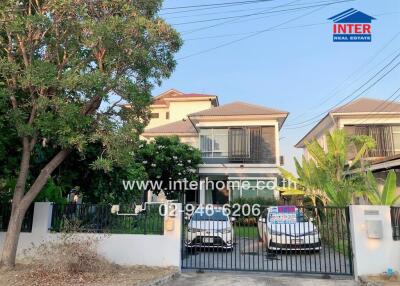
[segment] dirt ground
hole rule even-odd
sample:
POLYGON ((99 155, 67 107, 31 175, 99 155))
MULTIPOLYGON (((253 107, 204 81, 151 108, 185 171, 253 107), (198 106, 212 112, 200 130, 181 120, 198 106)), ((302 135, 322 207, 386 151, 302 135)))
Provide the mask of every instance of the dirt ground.
POLYGON ((97 273, 90 272, 78 273, 52 273, 31 265, 18 264, 14 270, 10 271, 0 270, 0 286, 20 286, 24 285, 35 286, 67 286, 84 285, 97 286, 114 285, 123 286, 146 285, 151 282, 164 278, 176 272, 177 268, 166 268, 139 266, 129 267, 124 267, 120 266, 108 271, 97 273))

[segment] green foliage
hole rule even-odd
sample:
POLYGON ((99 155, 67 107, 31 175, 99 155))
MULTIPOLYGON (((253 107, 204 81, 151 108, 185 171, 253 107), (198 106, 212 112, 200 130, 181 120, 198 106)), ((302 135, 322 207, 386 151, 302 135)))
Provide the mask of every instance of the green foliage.
POLYGON ((46 201, 56 203, 66 203, 66 199, 63 196, 62 188, 56 185, 53 179, 51 179, 53 178, 49 179, 47 183, 36 198, 37 203, 38 202, 42 202, 46 201))
MULTIPOLYGON (((168 184, 175 181, 182 180, 192 181, 197 180, 198 176, 197 167, 202 162, 201 155, 199 150, 187 144, 180 142, 178 137, 157 137, 152 141, 148 143, 144 141, 140 143, 138 150, 135 155, 135 162, 142 165, 145 169, 149 180, 163 182, 164 190, 163 190, 168 199, 177 199, 179 195, 180 189, 174 191, 168 188, 168 184)), ((157 193, 161 190, 158 190, 154 193, 157 193)))
POLYGON ((233 200, 231 200, 230 205, 239 204, 240 206, 247 205, 253 206, 253 205, 257 204, 261 206, 273 206, 277 205, 277 201, 273 198, 257 197, 253 198, 237 198, 233 200))
POLYGON ((396 194, 397 192, 397 178, 396 174, 394 170, 390 170, 386 178, 382 191, 379 189, 377 181, 373 175, 371 171, 368 171, 366 176, 367 190, 367 196, 370 202, 374 205, 388 205, 390 206, 395 204, 400 198, 400 196, 396 194))
POLYGON ((375 142, 371 137, 365 136, 350 136, 346 134, 344 130, 335 130, 334 132, 326 134, 327 150, 322 147, 316 139, 306 144, 306 148, 312 159, 308 160, 303 156, 301 165, 295 158, 296 169, 298 177, 281 168, 281 174, 293 184, 280 189, 283 195, 303 195, 311 199, 315 206, 318 200, 324 204, 328 204, 336 206, 345 206, 350 205, 355 195, 362 195, 365 191, 365 181, 361 173, 357 173, 349 176, 348 172, 362 165, 364 156, 370 149, 375 147, 375 142), (351 146, 356 146, 357 152, 352 161, 347 159, 348 152, 351 146))
MULTIPOLYGON (((31 167, 26 186, 31 186, 43 167, 61 150, 69 150, 77 157, 84 157, 94 143, 99 147, 90 167, 110 173, 113 168, 141 169, 132 165, 132 155, 135 150, 139 135, 148 121, 151 88, 170 76, 176 64, 174 56, 182 44, 179 34, 157 14, 162 6, 162 0, 108 0, 94 1, 78 0, 74 1, 64 0, 23 1, 3 0, 0 6, 0 185, 3 193, 18 174, 22 148, 21 139, 25 140, 25 148, 31 148, 31 167), (129 104, 132 108, 121 108, 121 104, 129 104)), ((54 184, 62 187, 56 178, 54 184)))

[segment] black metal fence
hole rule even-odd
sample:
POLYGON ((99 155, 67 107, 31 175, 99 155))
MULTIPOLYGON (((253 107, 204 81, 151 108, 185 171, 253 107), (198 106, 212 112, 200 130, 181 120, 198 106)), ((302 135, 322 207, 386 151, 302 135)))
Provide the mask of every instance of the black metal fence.
POLYGON ((391 220, 392 230, 393 240, 398 241, 396 240, 400 240, 400 207, 391 207, 391 220))
MULTIPOLYGON (((0 231, 7 231, 8 226, 11 215, 12 206, 9 202, 8 204, 0 204, 0 231)), ((32 227, 34 208, 34 204, 32 204, 28 209, 25 215, 24 219, 22 223, 21 232, 30 232, 32 231, 32 227)))
POLYGON ((277 215, 277 208, 246 205, 225 207, 212 205, 205 207, 191 206, 186 205, 182 238, 182 267, 188 269, 254 271, 343 275, 353 275, 353 269, 349 223, 349 213, 348 208, 332 207, 298 207, 282 206, 278 209, 284 212, 277 215), (285 208, 290 207, 292 212, 285 217, 285 208))
POLYGON ((134 207, 128 206, 120 206, 118 213, 111 213, 112 205, 90 204, 53 204, 51 227, 50 231, 58 232, 67 231, 82 232, 107 233, 134 234, 153 234, 162 235, 164 231, 164 222, 163 218, 160 214, 160 208, 163 208, 163 205, 157 204, 147 204, 145 208, 135 215, 134 207))

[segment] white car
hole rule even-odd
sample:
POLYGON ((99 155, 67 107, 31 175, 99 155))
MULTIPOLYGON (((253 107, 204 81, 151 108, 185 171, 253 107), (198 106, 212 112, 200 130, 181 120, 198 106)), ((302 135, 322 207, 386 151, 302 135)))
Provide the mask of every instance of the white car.
POLYGON ((279 221, 283 215, 276 213, 276 207, 271 207, 264 210, 258 220, 258 229, 259 237, 265 244, 268 250, 276 251, 277 250, 300 250, 317 251, 321 250, 321 243, 319 231, 311 219, 308 219, 300 209, 295 208, 295 219, 291 221, 279 221))
POLYGON ((233 242, 234 232, 233 227, 228 215, 220 208, 207 209, 202 207, 198 207, 191 217, 187 227, 185 241, 185 245, 188 249, 203 248, 217 248, 229 250, 233 250, 233 242))

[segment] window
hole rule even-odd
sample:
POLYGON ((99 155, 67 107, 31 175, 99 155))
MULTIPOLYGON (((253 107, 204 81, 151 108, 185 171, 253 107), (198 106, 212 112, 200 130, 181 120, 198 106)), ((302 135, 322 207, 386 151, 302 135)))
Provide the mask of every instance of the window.
POLYGON ((227 157, 228 153, 228 129, 200 129, 200 149, 202 153, 203 157, 227 157))
POLYGON ((229 155, 230 161, 234 162, 235 161, 243 161, 243 159, 248 158, 250 155, 250 137, 249 128, 236 127, 234 128, 230 128, 229 131, 229 155))
POLYGON ((170 116, 169 112, 166 112, 166 119, 169 119, 170 116))
POLYGON ((393 126, 393 137, 394 149, 396 154, 400 154, 400 126, 393 126))
POLYGON ((150 118, 159 118, 159 113, 151 113, 150 116, 150 118))

